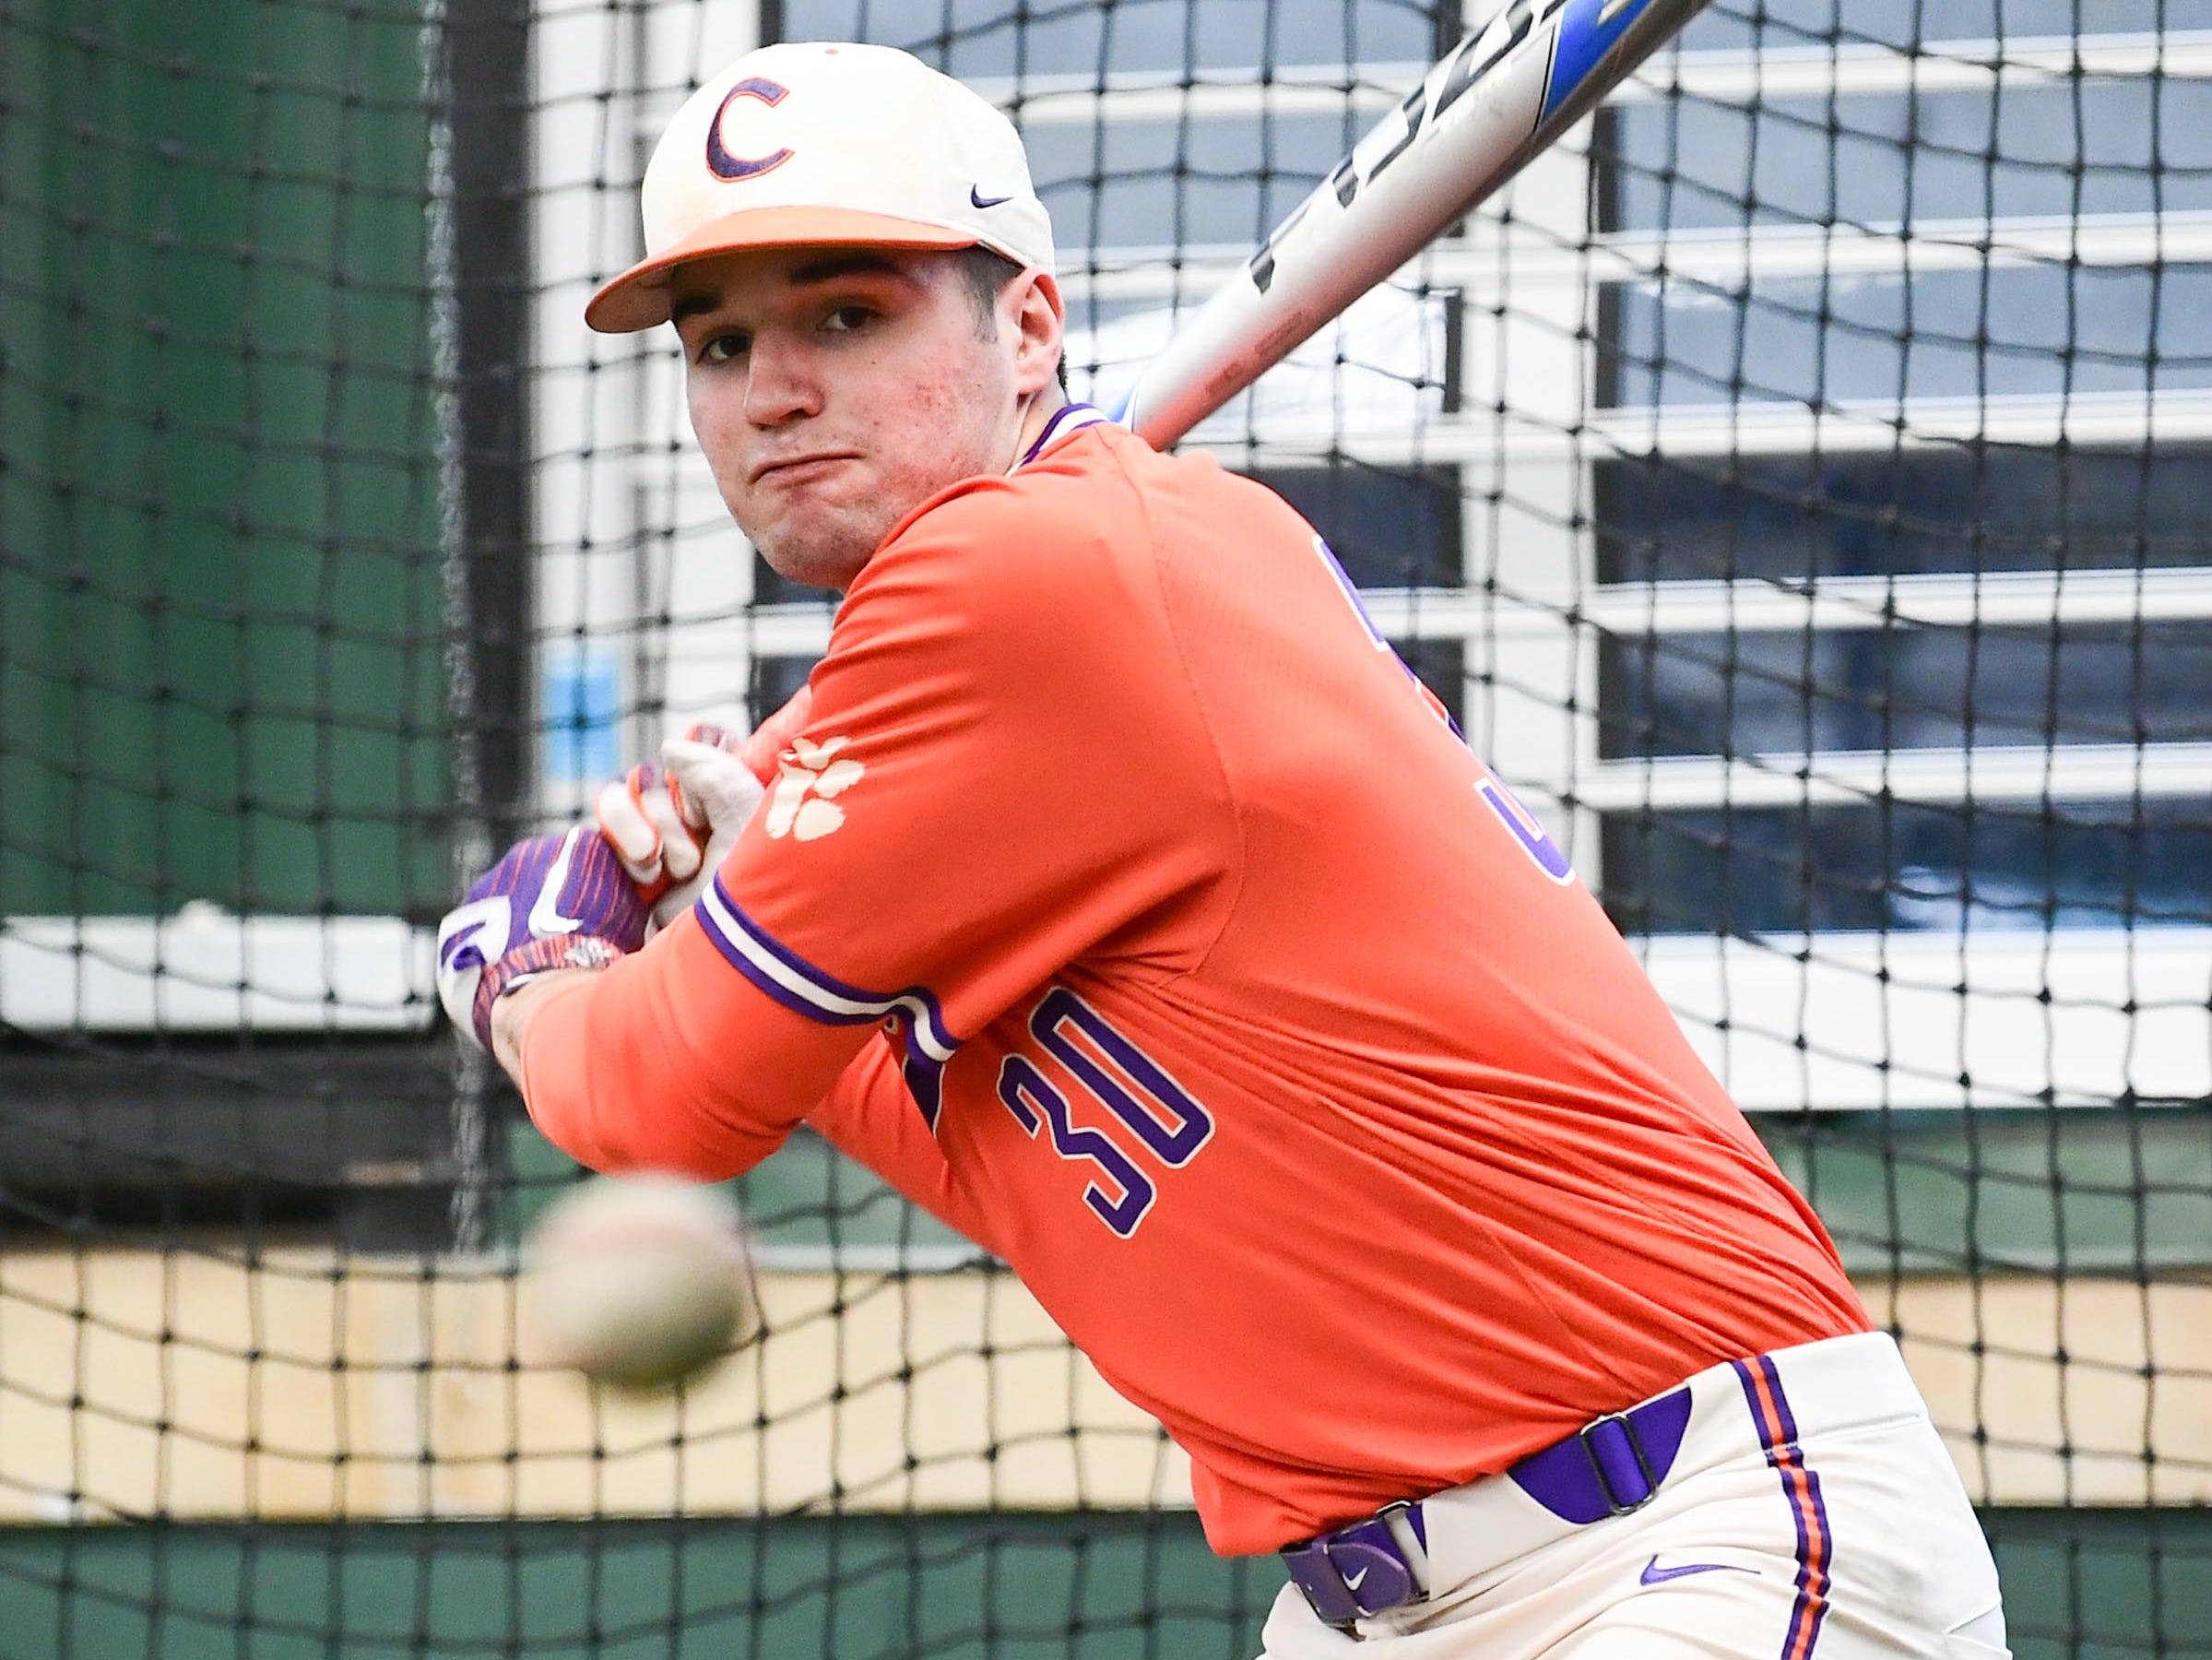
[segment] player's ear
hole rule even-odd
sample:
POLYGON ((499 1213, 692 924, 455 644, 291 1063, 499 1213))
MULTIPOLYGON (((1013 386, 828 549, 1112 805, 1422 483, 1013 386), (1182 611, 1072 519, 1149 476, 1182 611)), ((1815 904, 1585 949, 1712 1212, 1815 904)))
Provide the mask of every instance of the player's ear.
POLYGON ((1015 389, 1024 397, 1055 382, 1063 347, 1064 308, 1055 277, 1040 267, 1029 267, 1007 284, 1000 296, 1001 316, 1015 342, 1015 389))

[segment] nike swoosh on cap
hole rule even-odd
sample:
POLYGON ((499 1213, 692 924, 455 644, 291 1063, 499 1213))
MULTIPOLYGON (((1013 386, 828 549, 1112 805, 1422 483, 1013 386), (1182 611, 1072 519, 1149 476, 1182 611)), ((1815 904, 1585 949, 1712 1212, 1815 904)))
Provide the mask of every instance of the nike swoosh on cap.
POLYGON ((1011 199, 1011 195, 989 198, 985 198, 980 196, 978 185, 972 184, 970 198, 972 206, 979 209, 985 209, 1000 205, 1011 199))
POLYGON ((1638 1578, 1641 1585, 1650 1586, 1692 1575, 1719 1571, 1753 1571, 1749 1569, 1732 1564, 1711 1563, 1691 1563, 1671 1568, 1660 1568, 1655 1554, 1646 1565, 1638 1578))

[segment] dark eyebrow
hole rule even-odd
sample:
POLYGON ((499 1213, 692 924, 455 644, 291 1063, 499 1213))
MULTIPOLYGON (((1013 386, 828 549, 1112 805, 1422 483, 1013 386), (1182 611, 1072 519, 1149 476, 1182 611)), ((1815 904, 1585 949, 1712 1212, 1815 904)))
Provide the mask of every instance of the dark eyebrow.
POLYGON ((718 295, 696 293, 675 300, 670 305, 669 321, 672 325, 680 325, 690 316, 715 310, 720 302, 718 295))
POLYGON ((788 285, 798 286, 832 280, 857 275, 881 275, 905 279, 908 274, 902 266, 879 254, 858 252, 837 255, 794 268, 787 275, 788 285))
MULTIPOLYGON (((787 275, 787 287, 804 287, 856 276, 881 276, 904 282, 912 280, 905 267, 885 256, 869 252, 839 253, 794 268, 787 275)), ((719 293, 703 292, 681 297, 671 302, 669 323, 679 325, 692 315, 716 309, 721 302, 719 293)))

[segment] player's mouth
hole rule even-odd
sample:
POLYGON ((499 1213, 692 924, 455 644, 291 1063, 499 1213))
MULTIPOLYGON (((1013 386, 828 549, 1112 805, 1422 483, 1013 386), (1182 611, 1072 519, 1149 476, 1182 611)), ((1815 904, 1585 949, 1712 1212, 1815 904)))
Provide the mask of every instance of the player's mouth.
POLYGON ((858 459, 857 454, 846 452, 826 452, 774 459, 756 466, 749 481, 755 489, 768 482, 783 486, 815 481, 844 463, 858 459))

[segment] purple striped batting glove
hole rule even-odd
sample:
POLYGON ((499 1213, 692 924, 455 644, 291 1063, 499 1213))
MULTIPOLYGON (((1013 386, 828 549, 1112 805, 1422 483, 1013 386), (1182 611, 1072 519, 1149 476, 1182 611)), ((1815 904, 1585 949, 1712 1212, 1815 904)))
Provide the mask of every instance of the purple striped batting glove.
POLYGON ((607 842, 596 831, 579 825, 563 835, 533 837, 517 843, 470 888, 465 901, 445 917, 439 932, 437 982, 441 1002, 455 1026, 489 1052, 491 1008, 500 995, 536 975, 562 967, 603 967, 643 944, 649 911, 607 842))

